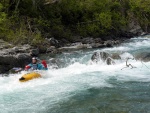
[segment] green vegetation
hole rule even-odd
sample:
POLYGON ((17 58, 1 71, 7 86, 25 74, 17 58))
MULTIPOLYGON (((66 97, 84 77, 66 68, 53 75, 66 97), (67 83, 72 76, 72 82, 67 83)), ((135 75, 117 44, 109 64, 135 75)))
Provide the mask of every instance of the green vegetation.
POLYGON ((0 0, 0 38, 5 40, 10 41, 15 44, 21 44, 28 43, 34 45, 41 44, 44 38, 54 37, 58 39, 64 38, 72 41, 72 36, 78 35, 81 36, 91 36, 95 37, 111 35, 111 34, 118 35, 124 30, 127 29, 128 21, 133 17, 137 18, 143 29, 143 30, 147 31, 150 26, 150 0, 59 0, 54 3, 50 2, 53 0, 0 0))

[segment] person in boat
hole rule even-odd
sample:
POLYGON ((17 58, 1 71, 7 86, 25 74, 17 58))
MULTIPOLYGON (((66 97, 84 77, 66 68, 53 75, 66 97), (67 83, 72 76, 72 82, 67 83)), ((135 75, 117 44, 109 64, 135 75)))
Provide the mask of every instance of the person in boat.
POLYGON ((37 57, 33 57, 32 59, 32 63, 29 64, 25 66, 25 69, 26 71, 31 70, 48 70, 46 61, 44 60, 40 63, 38 63, 38 58, 37 57))

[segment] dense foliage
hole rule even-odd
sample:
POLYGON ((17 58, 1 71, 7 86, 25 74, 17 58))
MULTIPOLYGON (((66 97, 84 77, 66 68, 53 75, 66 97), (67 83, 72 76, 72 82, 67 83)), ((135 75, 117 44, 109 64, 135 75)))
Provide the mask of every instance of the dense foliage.
POLYGON ((119 35, 119 33, 127 29, 128 21, 133 17, 137 18, 143 29, 143 30, 147 31, 147 30, 150 25, 150 0, 58 0, 54 3, 50 0, 0 0, 0 38, 10 41, 14 43, 29 43, 34 45, 40 43, 45 38, 54 37, 58 39, 65 38, 71 40, 73 36, 77 35, 84 36, 91 36, 95 37, 111 35, 112 33, 115 35, 119 35))

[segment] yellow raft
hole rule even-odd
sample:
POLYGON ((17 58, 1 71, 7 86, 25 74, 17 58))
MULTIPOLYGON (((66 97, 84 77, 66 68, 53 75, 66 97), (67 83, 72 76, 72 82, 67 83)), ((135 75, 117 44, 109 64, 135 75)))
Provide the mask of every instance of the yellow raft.
POLYGON ((25 81, 31 80, 35 78, 40 78, 42 76, 40 74, 35 72, 30 72, 32 73, 28 73, 22 76, 19 80, 21 82, 27 82, 25 81))

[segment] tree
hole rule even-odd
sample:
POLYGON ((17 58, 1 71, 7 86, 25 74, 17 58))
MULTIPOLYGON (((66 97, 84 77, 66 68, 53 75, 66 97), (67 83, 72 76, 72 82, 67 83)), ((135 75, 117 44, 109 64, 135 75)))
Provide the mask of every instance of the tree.
POLYGON ((149 25, 150 27, 150 6, 149 8, 150 4, 150 0, 136 0, 136 3, 135 0, 130 0, 129 4, 130 2, 131 11, 137 16, 140 23, 143 29, 147 32, 148 30, 149 25))
POLYGON ((6 16, 7 16, 5 12, 3 10, 3 6, 0 2, 0 33, 4 32, 5 28, 6 27, 4 27, 6 23, 5 24, 6 20, 6 16))

